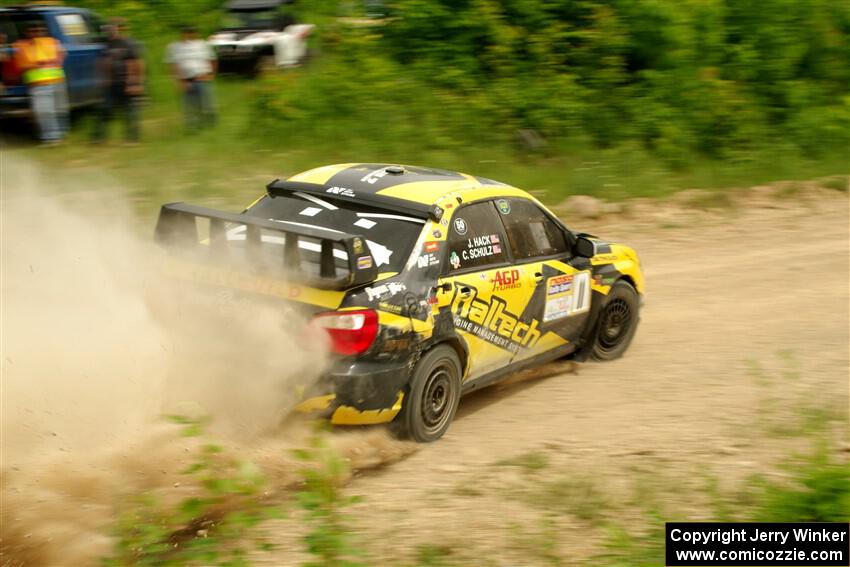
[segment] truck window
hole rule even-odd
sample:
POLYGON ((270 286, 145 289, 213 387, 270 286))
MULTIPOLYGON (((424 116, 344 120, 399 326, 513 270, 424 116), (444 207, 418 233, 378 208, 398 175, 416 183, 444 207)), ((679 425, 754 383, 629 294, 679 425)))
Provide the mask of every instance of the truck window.
POLYGON ((0 15, 0 30, 7 35, 7 40, 9 44, 26 37, 26 31, 33 24, 46 25, 44 18, 38 15, 27 13, 14 13, 0 15))
POLYGON ((94 34, 88 23, 81 13, 67 13, 57 15, 56 20, 59 27, 69 42, 76 44, 81 44, 92 43, 94 40, 94 34))

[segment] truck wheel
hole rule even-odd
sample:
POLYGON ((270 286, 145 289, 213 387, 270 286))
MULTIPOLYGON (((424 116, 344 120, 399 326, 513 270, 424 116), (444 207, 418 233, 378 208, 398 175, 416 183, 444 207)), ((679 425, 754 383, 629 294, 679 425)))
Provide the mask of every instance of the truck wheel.
POLYGON ((619 280, 613 285, 599 314, 596 334, 590 355, 593 359, 602 361, 615 359, 623 355, 627 349, 635 333, 639 317, 639 300, 637 292, 627 281, 619 280))
POLYGON ((258 57, 255 64, 254 73, 257 76, 269 74, 276 69, 276 64, 274 54, 263 54, 258 57))
POLYGON ((457 354, 453 348, 445 345, 440 345, 429 351, 421 358, 414 369, 408 393, 405 398, 401 412, 396 418, 393 429, 400 437, 408 437, 418 442, 432 442, 442 437, 449 427, 455 415, 459 403, 461 391, 461 369, 457 354))

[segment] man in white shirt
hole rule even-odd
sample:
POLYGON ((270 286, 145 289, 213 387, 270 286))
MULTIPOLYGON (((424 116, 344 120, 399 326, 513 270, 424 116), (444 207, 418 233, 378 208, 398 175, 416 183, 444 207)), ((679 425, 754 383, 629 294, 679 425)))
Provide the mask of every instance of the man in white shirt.
POLYGON ((185 26, 182 30, 182 40, 168 45, 166 61, 171 65, 173 75, 184 94, 187 130, 213 125, 215 121, 215 111, 212 92, 212 83, 217 66, 214 50, 204 40, 200 39, 195 28, 191 26, 185 26))

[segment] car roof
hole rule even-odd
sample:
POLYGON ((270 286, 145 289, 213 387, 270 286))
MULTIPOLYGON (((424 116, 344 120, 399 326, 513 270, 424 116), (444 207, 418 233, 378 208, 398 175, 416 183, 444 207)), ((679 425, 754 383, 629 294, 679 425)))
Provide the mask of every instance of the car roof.
POLYGON ((290 3, 293 0, 232 0, 225 5, 226 9, 230 11, 256 11, 274 9, 282 5, 290 3))
POLYGON ((453 171, 416 166, 381 163, 350 163, 324 166, 303 172, 291 177, 289 181, 305 182, 350 189, 356 193, 373 195, 388 203, 398 199, 400 205, 411 203, 422 205, 438 205, 448 197, 460 197, 464 203, 501 196, 511 196, 529 198, 529 194, 524 191, 497 181, 453 171))
POLYGON ((0 8, 0 10, 5 13, 12 13, 23 14, 30 13, 37 14, 42 13, 67 13, 88 12, 85 8, 70 7, 66 6, 50 4, 38 4, 34 5, 8 6, 0 8))

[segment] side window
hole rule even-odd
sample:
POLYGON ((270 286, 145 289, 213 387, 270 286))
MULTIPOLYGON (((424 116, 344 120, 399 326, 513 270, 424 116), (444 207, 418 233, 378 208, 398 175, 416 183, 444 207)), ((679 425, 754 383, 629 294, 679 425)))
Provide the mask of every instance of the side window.
POLYGON ((488 201, 474 204, 460 208, 455 214, 448 229, 448 240, 449 244, 448 257, 449 270, 455 271, 500 264, 507 262, 506 251, 504 247, 504 233, 493 203, 488 201))
POLYGON ((15 29, 12 32, 7 39, 8 43, 13 43, 16 41, 27 37, 27 29, 34 24, 47 26, 47 23, 43 17, 24 12, 23 14, 15 14, 12 18, 12 23, 15 29))
POLYGON ((57 23, 62 32, 70 42, 77 44, 85 44, 93 41, 93 35, 88 22, 83 17, 81 13, 69 13, 67 14, 60 14, 56 16, 57 23))
POLYGON ((18 40, 18 32, 14 22, 8 15, 0 14, 0 34, 6 35, 6 40, 8 44, 11 44, 18 40))
POLYGON ((509 239, 512 255, 515 260, 553 255, 568 252, 569 248, 564 234, 558 225, 554 222, 532 201, 521 199, 507 199, 496 202, 509 239))

